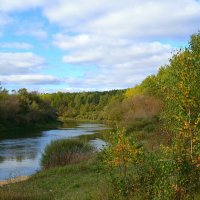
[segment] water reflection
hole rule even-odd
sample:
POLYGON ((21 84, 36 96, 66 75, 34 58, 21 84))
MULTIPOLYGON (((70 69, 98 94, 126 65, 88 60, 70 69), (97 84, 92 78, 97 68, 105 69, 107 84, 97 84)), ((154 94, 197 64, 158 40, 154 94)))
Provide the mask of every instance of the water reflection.
POLYGON ((71 126, 72 127, 67 126, 63 126, 58 129, 45 131, 41 131, 40 133, 36 133, 34 137, 33 136, 34 134, 27 138, 27 134, 23 139, 22 137, 18 138, 0 140, 0 180, 22 175, 31 175, 36 171, 40 169, 40 161, 42 153, 46 145, 52 140, 64 138, 80 137, 80 138, 91 142, 91 144, 95 146, 98 150, 102 148, 102 145, 105 145, 102 134, 109 128, 101 124, 77 124, 77 127, 71 126))

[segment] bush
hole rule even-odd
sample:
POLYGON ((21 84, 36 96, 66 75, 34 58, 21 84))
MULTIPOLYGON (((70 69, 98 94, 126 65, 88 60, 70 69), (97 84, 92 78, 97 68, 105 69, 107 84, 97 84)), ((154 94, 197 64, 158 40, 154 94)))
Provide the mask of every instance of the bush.
POLYGON ((125 135, 125 130, 117 130, 117 132, 112 134, 111 135, 111 143, 107 145, 104 149, 100 154, 99 157, 101 161, 102 159, 102 169, 108 173, 110 178, 109 180, 112 186, 113 192, 113 199, 130 199, 134 194, 136 190, 136 187, 135 178, 133 175, 133 169, 132 171, 133 166, 137 163, 140 157, 143 153, 143 149, 129 137, 125 135))
POLYGON ((126 127, 127 132, 136 131, 142 131, 146 133, 148 133, 152 132, 158 127, 159 123, 160 122, 158 117, 156 116, 152 116, 154 117, 138 118, 133 119, 135 120, 124 122, 123 125, 124 126, 126 127))
POLYGON ((137 181, 139 190, 141 195, 145 199, 167 200, 172 199, 194 199, 195 192, 199 192, 199 179, 200 175, 198 171, 189 159, 186 159, 184 155, 181 154, 179 155, 171 148, 163 146, 159 151, 152 153, 146 153, 144 156, 143 162, 139 163, 136 167, 136 172, 138 180, 137 181))
POLYGON ((57 140, 53 141, 48 145, 46 147, 42 156, 41 163, 42 167, 45 168, 49 168, 59 166, 63 166, 69 164, 78 163, 83 160, 87 159, 90 156, 94 149, 91 145, 87 143, 80 140, 74 139, 64 139, 60 140, 57 140))

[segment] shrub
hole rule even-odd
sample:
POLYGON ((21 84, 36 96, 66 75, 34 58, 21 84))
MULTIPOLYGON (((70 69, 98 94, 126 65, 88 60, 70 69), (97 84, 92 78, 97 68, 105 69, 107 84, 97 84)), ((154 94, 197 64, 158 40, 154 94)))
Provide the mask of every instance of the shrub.
POLYGON ((64 139, 60 140, 57 140, 53 141, 48 145, 46 147, 42 156, 41 163, 43 168, 47 168, 59 166, 63 166, 69 164, 78 163, 83 160, 87 159, 91 154, 94 148, 89 144, 80 140, 74 139, 64 139))
POLYGON ((111 142, 100 154, 100 159, 102 159, 103 163, 103 168, 109 173, 110 181, 111 184, 113 189, 113 199, 118 199, 122 198, 127 199, 133 196, 134 192, 135 192, 136 188, 135 180, 132 171, 133 166, 138 162, 139 158, 142 153, 142 150, 139 145, 134 142, 130 137, 126 136, 124 129, 123 131, 119 130, 115 133, 111 134, 111 142))
POLYGON ((190 160, 186 159, 184 154, 179 154, 179 155, 175 152, 173 148, 167 147, 162 146, 160 150, 156 152, 150 153, 146 153, 143 158, 143 162, 140 163, 135 167, 138 180, 137 179, 138 186, 141 196, 145 199, 167 200, 172 199, 194 199, 194 194, 199 191, 199 174, 198 170, 196 170, 194 165, 192 164, 190 160))

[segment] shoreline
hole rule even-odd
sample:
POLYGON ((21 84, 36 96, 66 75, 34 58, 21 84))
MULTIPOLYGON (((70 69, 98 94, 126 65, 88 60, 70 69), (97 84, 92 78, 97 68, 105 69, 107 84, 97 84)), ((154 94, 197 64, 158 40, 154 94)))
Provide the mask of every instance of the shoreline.
POLYGON ((3 185, 8 185, 8 184, 20 182, 28 180, 30 177, 31 176, 17 176, 17 177, 5 180, 0 180, 0 187, 5 186, 3 185))

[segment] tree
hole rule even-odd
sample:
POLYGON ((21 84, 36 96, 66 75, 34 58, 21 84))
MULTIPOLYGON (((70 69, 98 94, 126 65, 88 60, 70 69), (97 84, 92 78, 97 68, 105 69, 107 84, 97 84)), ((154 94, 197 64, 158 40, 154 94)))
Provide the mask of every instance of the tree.
POLYGON ((196 187, 198 187, 200 163, 200 110, 199 112, 200 104, 200 95, 199 91, 200 81, 200 33, 199 33, 192 36, 188 47, 183 50, 179 50, 172 58, 169 65, 166 69, 162 87, 165 104, 165 109, 163 114, 163 118, 167 129, 171 131, 174 136, 172 148, 175 163, 174 174, 176 178, 176 183, 174 186, 176 193, 176 198, 181 199, 185 195, 189 193, 192 194, 192 190, 196 187))

